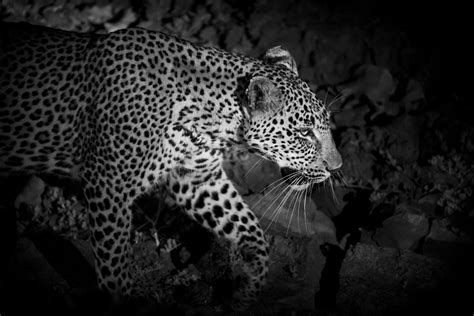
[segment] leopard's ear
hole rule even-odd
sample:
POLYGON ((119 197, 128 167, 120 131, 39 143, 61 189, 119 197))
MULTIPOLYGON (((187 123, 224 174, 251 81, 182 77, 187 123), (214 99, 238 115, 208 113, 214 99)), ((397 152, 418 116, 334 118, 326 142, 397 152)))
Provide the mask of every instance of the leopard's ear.
POLYGON ((256 76, 251 79, 248 87, 246 90, 247 104, 247 108, 248 114, 253 115, 258 113, 263 114, 273 114, 280 110, 283 106, 281 93, 279 89, 268 78, 261 76, 256 76))
POLYGON ((279 46, 278 46, 268 49, 263 57, 263 59, 265 62, 283 65, 293 72, 294 74, 298 76, 298 73, 296 61, 294 59, 291 55, 289 51, 279 46))

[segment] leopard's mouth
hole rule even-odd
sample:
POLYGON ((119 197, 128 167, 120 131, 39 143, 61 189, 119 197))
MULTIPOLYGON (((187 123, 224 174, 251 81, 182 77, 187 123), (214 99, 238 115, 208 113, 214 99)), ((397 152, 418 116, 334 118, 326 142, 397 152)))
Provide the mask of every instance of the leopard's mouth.
POLYGON ((295 174, 300 173, 300 171, 296 169, 288 167, 283 167, 280 169, 282 177, 284 177, 288 178, 292 175, 295 174))
POLYGON ((289 167, 281 167, 280 169, 282 177, 287 185, 294 190, 303 190, 310 186, 310 185, 320 183, 325 181, 329 177, 319 174, 315 176, 306 175, 303 171, 289 167))
POLYGON ((305 188, 309 185, 308 179, 302 174, 302 172, 296 169, 288 167, 283 167, 280 169, 282 177, 284 180, 292 189, 297 190, 301 190, 305 188))

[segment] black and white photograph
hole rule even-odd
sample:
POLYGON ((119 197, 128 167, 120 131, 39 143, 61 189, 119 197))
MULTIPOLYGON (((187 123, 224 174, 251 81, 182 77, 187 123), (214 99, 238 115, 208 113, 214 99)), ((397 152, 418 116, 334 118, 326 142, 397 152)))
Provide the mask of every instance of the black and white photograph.
POLYGON ((474 110, 468 94, 472 91, 471 66, 472 10, 462 2, 386 0, 312 0, 0 0, 0 316, 23 315, 125 316, 172 315, 195 316, 219 315, 282 316, 474 315, 474 110))

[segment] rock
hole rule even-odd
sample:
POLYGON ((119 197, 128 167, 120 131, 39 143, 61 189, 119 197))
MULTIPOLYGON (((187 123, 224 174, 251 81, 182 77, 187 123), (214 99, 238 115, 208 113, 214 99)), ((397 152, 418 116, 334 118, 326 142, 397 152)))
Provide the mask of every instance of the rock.
POLYGON ((390 97, 395 92, 396 86, 396 82, 388 69, 370 64, 363 64, 355 69, 352 75, 352 79, 346 83, 338 85, 338 90, 346 97, 353 94, 357 97, 363 95, 367 97, 373 104, 383 106, 390 97))
POLYGON ((218 37, 216 28, 212 26, 205 26, 199 33, 199 38, 206 44, 212 44, 216 45, 218 41, 218 37))
POLYGON ((374 178, 372 169, 375 163, 375 158, 371 153, 373 146, 369 140, 365 131, 354 128, 349 128, 342 136, 341 142, 339 149, 343 159, 343 174, 347 177, 358 179, 368 182, 374 178))
POLYGON ((226 48, 230 50, 234 50, 239 44, 244 36, 245 32, 245 28, 243 26, 239 25, 235 25, 226 33, 224 43, 226 48))
POLYGON ((137 22, 138 18, 138 16, 133 10, 133 9, 129 7, 124 10, 124 14, 121 15, 119 19, 112 22, 108 22, 104 23, 104 27, 106 28, 107 32, 115 32, 115 31, 128 28, 131 25, 137 22))
POLYGON ((457 270, 469 273, 474 281, 474 273, 471 268, 474 266, 474 240, 461 231, 450 225, 449 221, 446 219, 434 219, 430 231, 425 240, 423 247, 423 254, 432 257, 442 260, 457 270))
POLYGON ((88 17, 89 22, 96 25, 100 25, 105 23, 112 19, 114 15, 115 8, 112 4, 108 4, 106 5, 94 5, 91 7, 87 9, 88 17))
POLYGON ((335 230, 334 224, 330 218, 322 212, 317 209, 313 201, 307 198, 305 200, 301 195, 294 191, 286 194, 279 191, 277 192, 268 192, 263 195, 257 194, 244 197, 245 201, 258 217, 262 228, 278 235, 305 236, 311 236, 316 234, 328 242, 332 243, 336 243, 335 230))
POLYGON ((401 102, 403 107, 404 107, 406 112, 409 113, 413 112, 419 109, 423 106, 426 101, 424 90, 420 82, 414 79, 409 79, 406 89, 405 94, 401 102))
POLYGON ((330 243, 336 245, 338 245, 336 235, 336 228, 332 220, 327 215, 320 211, 316 210, 308 215, 307 220, 310 223, 307 225, 314 227, 315 234, 325 242, 322 243, 330 243))
POLYGON ((279 167, 274 163, 253 154, 243 153, 234 153, 232 158, 225 162, 224 167, 227 174, 242 195, 246 195, 250 193, 256 193, 261 191, 270 184, 278 180, 281 176, 279 167))
POLYGON ((421 57, 421 55, 426 53, 421 50, 413 50, 413 47, 407 41, 405 34, 400 33, 400 28, 388 25, 377 24, 377 26, 373 28, 371 34, 366 37, 365 42, 371 55, 371 61, 375 64, 385 67, 390 67, 393 73, 409 72, 414 71, 413 66, 417 63, 415 60, 420 57, 426 59, 427 56, 421 57))
MULTIPOLYGON (((210 309, 205 314, 216 314, 215 303, 228 300, 232 294, 232 280, 243 271, 240 262, 234 262, 230 259, 238 257, 230 254, 237 249, 222 239, 215 239, 210 249, 203 254, 196 263, 191 264, 183 269, 174 269, 170 256, 163 252, 158 257, 154 243, 145 243, 134 251, 141 274, 140 285, 153 289, 153 293, 160 296, 160 302, 176 304, 185 309, 194 310, 205 307, 210 309)), ((267 283, 259 297, 258 304, 251 305, 249 312, 258 315, 272 315, 281 310, 303 311, 314 310, 313 299, 315 292, 318 288, 319 280, 326 259, 321 252, 320 247, 325 241, 319 235, 314 235, 310 238, 303 236, 285 237, 270 230, 265 236, 270 244, 270 263, 267 283)))
POLYGON ((437 193, 439 194, 429 194, 424 196, 418 200, 418 206, 423 212, 429 216, 435 216, 435 212, 437 207, 438 207, 437 203, 440 198, 441 198, 441 194, 437 193))
POLYGON ((368 230, 364 229, 360 229, 360 232, 361 234, 359 242, 362 244, 367 245, 377 246, 377 244, 373 239, 373 237, 375 232, 368 230))
POLYGON ((173 5, 172 0, 165 0, 157 1, 148 0, 144 1, 143 0, 144 12, 147 21, 152 21, 152 24, 160 25, 163 18, 171 10, 173 5))
POLYGON ((28 181, 23 188, 21 193, 17 196, 14 202, 14 207, 19 210, 21 204, 25 204, 28 208, 29 207, 33 209, 41 205, 42 195, 45 189, 45 184, 43 180, 36 176, 32 176, 28 181))
POLYGON ((353 27, 343 26, 335 25, 321 25, 317 33, 311 33, 311 42, 307 42, 306 45, 311 48, 312 53, 308 54, 315 71, 313 75, 310 79, 316 81, 316 83, 335 84, 339 83, 347 79, 351 68, 356 64, 360 64, 363 60, 364 44, 363 33, 360 29, 353 27))
POLYGON ((401 249, 406 249, 415 250, 419 243, 420 239, 428 234, 429 226, 428 218, 419 210, 413 207, 406 205, 400 205, 396 207, 395 215, 390 217, 383 222, 383 228, 377 229, 372 239, 380 246, 401 249))
POLYGON ((383 112, 388 115, 391 116, 396 116, 400 114, 402 106, 401 106, 399 102, 392 101, 390 100, 386 100, 383 106, 383 112))
MULTIPOLYGON (((271 32, 273 33, 277 33, 278 27, 282 24, 278 25, 278 21, 281 21, 283 16, 283 12, 279 12, 275 5, 280 5, 284 3, 273 3, 270 5, 261 0, 262 4, 256 4, 255 7, 263 6, 265 8, 260 8, 260 12, 258 11, 252 13, 248 18, 246 22, 247 28, 251 39, 259 39, 263 38, 265 33, 271 32)), ((273 37, 273 34, 269 35, 273 37)), ((265 48, 268 49, 269 47, 265 48)))
POLYGON ((86 248, 87 242, 76 242, 75 246, 71 240, 63 237, 49 229, 45 229, 38 231, 31 236, 35 247, 54 269, 67 283, 72 291, 84 291, 88 289, 94 289, 97 287, 96 280, 96 276, 92 262, 93 256, 89 245, 89 253, 86 258, 77 245, 81 244, 81 247, 86 248))
POLYGON ((396 118, 392 124, 387 129, 387 134, 390 139, 386 142, 389 144, 388 151, 392 157, 402 164, 408 164, 416 162, 418 158, 420 150, 419 131, 419 120, 417 117, 406 114, 396 118))
POLYGON ((283 310, 297 312, 310 311, 314 311, 314 296, 319 287, 319 280, 326 260, 320 249, 322 241, 316 234, 310 238, 286 238, 276 235, 267 236, 271 243, 270 260, 270 267, 267 284, 259 297, 258 303, 251 307, 251 312, 256 315, 274 315, 283 310))
POLYGON ((188 12, 191 12, 191 8, 193 5, 193 1, 191 0, 183 0, 178 3, 174 3, 171 5, 172 9, 172 12, 171 12, 173 16, 177 16, 182 15, 188 12))
POLYGON ((313 189, 311 197, 314 202, 319 210, 320 210, 330 217, 334 217, 340 214, 345 206, 346 206, 347 202, 344 198, 347 194, 354 191, 354 190, 346 188, 342 186, 334 186, 333 190, 330 188, 324 186, 313 189))
POLYGON ((343 111, 334 113, 333 115, 335 124, 338 128, 347 127, 354 127, 352 126, 362 127, 367 124, 366 117, 370 110, 368 106, 364 104, 359 104, 359 105, 349 109, 344 109, 343 111))
POLYGON ((281 176, 280 172, 280 168, 274 163, 255 155, 251 154, 248 159, 242 162, 242 172, 240 176, 241 183, 245 183, 245 184, 251 192, 259 192, 267 186, 272 183, 278 180, 281 176))
POLYGON ((15 276, 15 280, 18 282, 32 282, 36 284, 41 288, 54 291, 65 292, 69 291, 69 287, 68 283, 56 270, 36 247, 32 240, 25 237, 23 237, 17 240, 17 249, 14 264, 11 268, 15 276))
POLYGON ((71 239, 71 242, 74 247, 79 251, 85 260, 86 260, 90 267, 94 268, 95 266, 94 260, 94 256, 92 248, 90 241, 83 240, 79 239, 71 239))
POLYGON ((429 233, 427 236, 427 240, 434 240, 444 242, 469 242, 468 236, 463 236, 460 230, 450 225, 449 221, 446 219, 434 219, 429 233))
POLYGON ((251 54, 253 50, 253 44, 245 34, 244 34, 241 39, 238 45, 235 46, 231 48, 232 50, 232 52, 245 55, 251 55, 251 54))
POLYGON ((359 244, 353 249, 348 251, 342 265, 340 272, 340 289, 337 295, 337 306, 342 315, 352 315, 356 310, 358 315, 401 315, 417 313, 428 314, 432 313, 443 314, 442 311, 450 311, 454 315, 457 306, 452 304, 452 297, 449 292, 454 289, 446 287, 447 273, 444 266, 438 261, 406 250, 401 251, 391 248, 382 248, 369 245, 359 244))

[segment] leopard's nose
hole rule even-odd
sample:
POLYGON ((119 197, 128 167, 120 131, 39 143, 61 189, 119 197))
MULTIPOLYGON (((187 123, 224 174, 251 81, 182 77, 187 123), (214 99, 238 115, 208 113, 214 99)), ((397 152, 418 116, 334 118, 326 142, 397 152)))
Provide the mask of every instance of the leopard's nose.
POLYGON ((330 172, 334 172, 342 167, 342 159, 340 154, 337 149, 330 133, 327 133, 323 135, 321 140, 323 145, 323 159, 326 169, 330 172))
POLYGON ((336 150, 335 150, 329 155, 328 159, 325 160, 324 163, 326 167, 329 172, 334 172, 341 168, 343 163, 342 160, 342 159, 338 151, 336 150))

